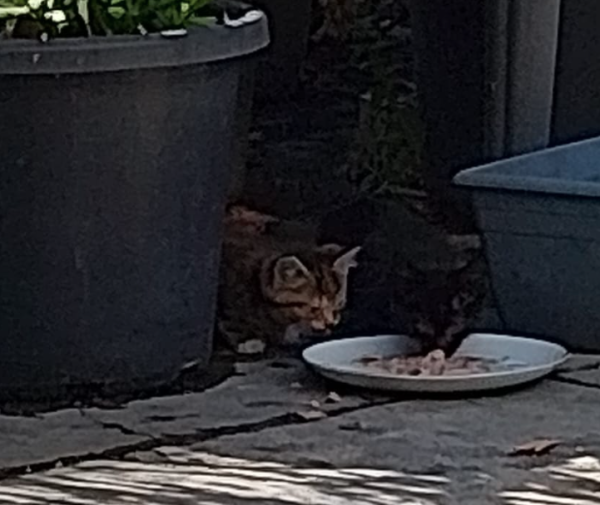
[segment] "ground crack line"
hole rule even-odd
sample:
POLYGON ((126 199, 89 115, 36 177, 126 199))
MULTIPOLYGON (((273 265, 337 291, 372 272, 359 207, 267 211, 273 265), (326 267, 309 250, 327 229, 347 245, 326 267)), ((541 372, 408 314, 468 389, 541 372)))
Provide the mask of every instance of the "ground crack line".
MULTIPOLYGON (((156 438, 150 433, 139 432, 120 423, 113 421, 105 421, 98 419, 92 415, 89 415, 84 409, 80 409, 79 412, 81 416, 89 420, 93 423, 105 429, 113 429, 118 431, 125 435, 130 436, 134 436, 152 438, 156 438)), ((0 468, 0 479, 2 474, 0 468)))
POLYGON ((560 375, 564 374, 585 371, 591 371, 600 369, 600 360, 598 362, 577 366, 570 368, 568 366, 563 369, 558 368, 557 373, 560 375))
POLYGON ((574 378, 565 377, 561 376, 550 377, 550 380, 561 383, 565 383, 567 384, 574 385, 582 387, 589 389, 595 389, 600 390, 600 384, 596 384, 587 382, 574 378))
POLYGON ((104 428, 114 428, 131 435, 149 437, 149 439, 109 449, 95 453, 89 453, 84 455, 60 457, 49 461, 0 469, 0 480, 31 473, 35 473, 53 469, 58 467, 73 466, 79 463, 96 459, 104 459, 121 460, 127 453, 150 451, 164 445, 177 446, 186 446, 219 438, 224 436, 241 435, 251 433, 257 433, 267 429, 286 426, 307 424, 335 418, 346 414, 381 406, 409 401, 409 399, 389 399, 356 406, 343 407, 335 411, 327 412, 327 417, 316 420, 307 420, 297 413, 288 413, 252 423, 204 429, 200 429, 193 433, 173 435, 167 434, 154 437, 147 434, 141 434, 117 423, 107 423, 97 420, 104 428))

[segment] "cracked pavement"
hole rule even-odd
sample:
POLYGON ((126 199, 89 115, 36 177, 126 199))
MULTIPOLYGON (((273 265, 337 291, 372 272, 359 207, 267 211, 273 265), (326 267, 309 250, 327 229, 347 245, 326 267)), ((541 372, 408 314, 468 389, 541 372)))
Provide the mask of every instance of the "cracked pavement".
POLYGON ((553 377, 531 387, 505 395, 449 400, 375 396, 337 389, 340 396, 327 399, 330 389, 296 360, 238 365, 239 373, 205 392, 133 401, 118 409, 67 409, 32 417, 0 416, 1 503, 40 505, 53 504, 122 505, 139 502, 147 505, 290 503, 385 505, 389 503, 432 505, 469 504, 543 505, 600 505, 600 356, 576 356, 553 377), (561 444, 543 456, 509 456, 513 447, 538 439, 557 439, 561 444), (306 414, 321 410, 325 415, 306 414))

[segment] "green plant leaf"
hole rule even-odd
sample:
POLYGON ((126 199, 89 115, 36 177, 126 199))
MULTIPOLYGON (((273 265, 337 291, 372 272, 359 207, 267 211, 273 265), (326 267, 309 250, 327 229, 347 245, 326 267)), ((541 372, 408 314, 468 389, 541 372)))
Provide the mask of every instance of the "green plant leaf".
POLYGON ((0 7, 0 18, 13 18, 21 16, 29 13, 30 9, 27 7, 0 7))
POLYGON ((217 22, 217 18, 213 16, 193 16, 188 19, 188 24, 192 26, 209 26, 217 22))
POLYGON ((167 29, 185 28, 187 26, 205 26, 211 24, 214 18, 195 13, 208 4, 211 0, 0 0, 0 19, 10 21, 26 15, 42 26, 44 30, 51 34, 58 33, 82 33, 81 24, 88 28, 82 31, 95 35, 139 34, 139 26, 150 32, 156 32, 167 29), (34 3, 32 8, 28 1, 34 3))
POLYGON ((125 9, 123 7, 117 6, 109 6, 107 10, 110 15, 115 18, 118 19, 125 15, 126 13, 125 9))

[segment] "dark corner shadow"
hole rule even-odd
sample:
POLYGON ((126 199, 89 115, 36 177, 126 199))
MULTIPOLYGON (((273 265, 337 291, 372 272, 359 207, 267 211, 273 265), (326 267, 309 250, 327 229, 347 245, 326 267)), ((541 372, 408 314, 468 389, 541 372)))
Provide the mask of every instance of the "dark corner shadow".
POLYGON ((0 413, 4 415, 29 416, 70 408, 92 407, 117 409, 122 408, 130 401, 184 394, 190 392, 201 392, 217 386, 236 374, 234 358, 228 354, 215 352, 207 366, 191 366, 184 369, 168 380, 149 381, 149 384, 130 382, 122 384, 113 383, 99 384, 72 384, 23 390, 15 390, 5 389, 0 391, 0 413))

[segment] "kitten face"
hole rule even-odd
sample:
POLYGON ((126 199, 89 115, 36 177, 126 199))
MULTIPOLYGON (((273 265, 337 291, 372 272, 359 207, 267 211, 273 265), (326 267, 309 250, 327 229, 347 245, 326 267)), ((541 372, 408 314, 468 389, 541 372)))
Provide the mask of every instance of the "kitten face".
POLYGON ((263 294, 272 307, 277 317, 291 324, 299 323, 315 332, 328 332, 340 323, 342 311, 346 304, 347 279, 349 270, 357 265, 355 258, 360 250, 359 246, 345 253, 339 245, 326 245, 308 252, 281 256, 268 262, 262 272, 261 283, 263 294))

